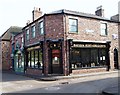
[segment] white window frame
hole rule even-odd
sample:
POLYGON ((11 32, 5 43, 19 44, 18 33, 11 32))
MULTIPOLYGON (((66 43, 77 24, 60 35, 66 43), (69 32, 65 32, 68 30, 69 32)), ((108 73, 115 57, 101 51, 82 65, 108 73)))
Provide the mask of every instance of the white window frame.
POLYGON ((44 35, 44 24, 43 20, 39 22, 39 31, 41 35, 44 35))
POLYGON ((69 18, 69 33, 78 33, 78 19, 74 18, 69 18), (75 27, 76 29, 76 31, 72 31, 71 32, 70 27, 75 27), (76 21, 76 24, 75 25, 70 23, 70 20, 76 21))
POLYGON ((26 29, 26 40, 29 40, 30 36, 30 32, 29 29, 26 29))
POLYGON ((36 34, 35 31, 36 33, 36 29, 34 24, 33 26, 31 26, 32 38, 35 38, 36 34))
POLYGON ((107 27, 107 23, 103 23, 103 21, 100 25, 100 35, 103 36, 107 36, 108 34, 107 27), (104 26, 103 27, 103 25, 104 25, 104 26))

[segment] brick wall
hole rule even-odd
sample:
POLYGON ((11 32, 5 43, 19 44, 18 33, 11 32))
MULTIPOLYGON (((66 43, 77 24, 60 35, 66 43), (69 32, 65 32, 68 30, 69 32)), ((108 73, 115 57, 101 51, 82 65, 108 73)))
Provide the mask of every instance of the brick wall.
MULTIPOLYGON (((63 15, 47 15, 49 16, 45 16, 45 27, 46 35, 45 36, 46 40, 49 39, 56 40, 65 38, 64 37, 64 26, 63 19, 63 15)), ((48 73, 48 66, 50 63, 49 58, 51 57, 48 57, 48 52, 50 48, 49 49, 47 45, 48 45, 46 42, 45 47, 45 60, 46 58, 45 62, 46 66, 45 67, 45 72, 48 73)), ((63 41, 62 44, 62 56, 63 60, 62 65, 63 63, 63 68, 65 68, 66 60, 65 61, 66 57, 66 53, 65 48, 66 50, 65 41, 63 41)), ((65 74, 67 73, 63 71, 64 75, 65 74)))
POLYGON ((5 70, 9 70, 11 66, 10 53, 10 49, 9 51, 10 47, 10 42, 8 41, 2 41, 1 45, 2 47, 2 69, 5 70))
POLYGON ((72 70, 72 73, 70 74, 80 74, 91 73, 102 72, 106 71, 106 68, 92 68, 88 69, 84 69, 72 70))
POLYGON ((28 45, 36 43, 40 41, 40 40, 44 40, 44 35, 41 35, 39 31, 39 22, 44 20, 42 19, 39 21, 37 21, 33 24, 29 26, 25 29, 23 30, 24 32, 25 38, 24 36, 25 40, 25 46, 28 45), (34 24, 35 26, 35 38, 32 38, 32 35, 31 28, 34 24), (31 39, 27 40, 26 39, 26 29, 29 29, 29 36, 30 34, 29 38, 31 39))
POLYGON ((35 75, 39 76, 42 75, 42 70, 37 69, 28 68, 27 67, 26 74, 31 75, 35 75))

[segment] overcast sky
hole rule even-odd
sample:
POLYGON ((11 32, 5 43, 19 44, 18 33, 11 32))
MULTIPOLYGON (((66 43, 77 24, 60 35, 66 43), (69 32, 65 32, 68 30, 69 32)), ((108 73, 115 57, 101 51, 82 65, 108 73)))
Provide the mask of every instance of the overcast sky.
POLYGON ((40 7, 43 13, 47 13, 58 10, 62 9, 66 9, 76 11, 88 13, 94 14, 97 7, 101 5, 102 5, 105 11, 105 16, 106 18, 110 18, 110 16, 112 16, 118 13, 118 3, 120 0, 0 0, 0 36, 11 26, 17 26, 24 27, 26 24, 27 20, 31 20, 32 22, 32 9, 33 11, 34 7, 40 7))

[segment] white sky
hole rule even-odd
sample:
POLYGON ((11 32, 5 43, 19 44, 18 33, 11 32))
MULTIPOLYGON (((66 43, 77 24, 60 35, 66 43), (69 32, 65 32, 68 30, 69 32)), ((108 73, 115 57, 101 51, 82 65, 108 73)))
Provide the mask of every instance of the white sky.
POLYGON ((118 13, 118 3, 120 0, 0 0, 0 36, 11 26, 17 26, 24 27, 26 24, 27 20, 31 20, 32 22, 32 11, 34 8, 35 7, 40 7, 43 13, 46 13, 62 9, 66 9, 76 11, 88 13, 90 13, 94 14, 97 7, 101 5, 102 5, 105 11, 105 16, 106 18, 110 18, 110 16, 112 16, 118 13))

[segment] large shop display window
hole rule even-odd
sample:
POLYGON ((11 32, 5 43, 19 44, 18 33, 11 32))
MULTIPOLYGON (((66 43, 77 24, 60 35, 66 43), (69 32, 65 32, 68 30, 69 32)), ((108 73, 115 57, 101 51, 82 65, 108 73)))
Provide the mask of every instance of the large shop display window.
POLYGON ((28 54, 28 67, 32 68, 36 68, 43 69, 43 65, 42 56, 42 51, 40 50, 31 50, 33 51, 29 51, 28 54))
POLYGON ((93 48, 89 49, 85 48, 86 49, 77 49, 79 48, 75 49, 75 47, 71 52, 71 56, 70 61, 71 59, 70 63, 71 61, 71 66, 74 70, 74 68, 79 68, 94 67, 105 67, 106 65, 106 60, 107 62, 106 57, 106 49, 96 49, 98 48, 92 49, 93 48))

